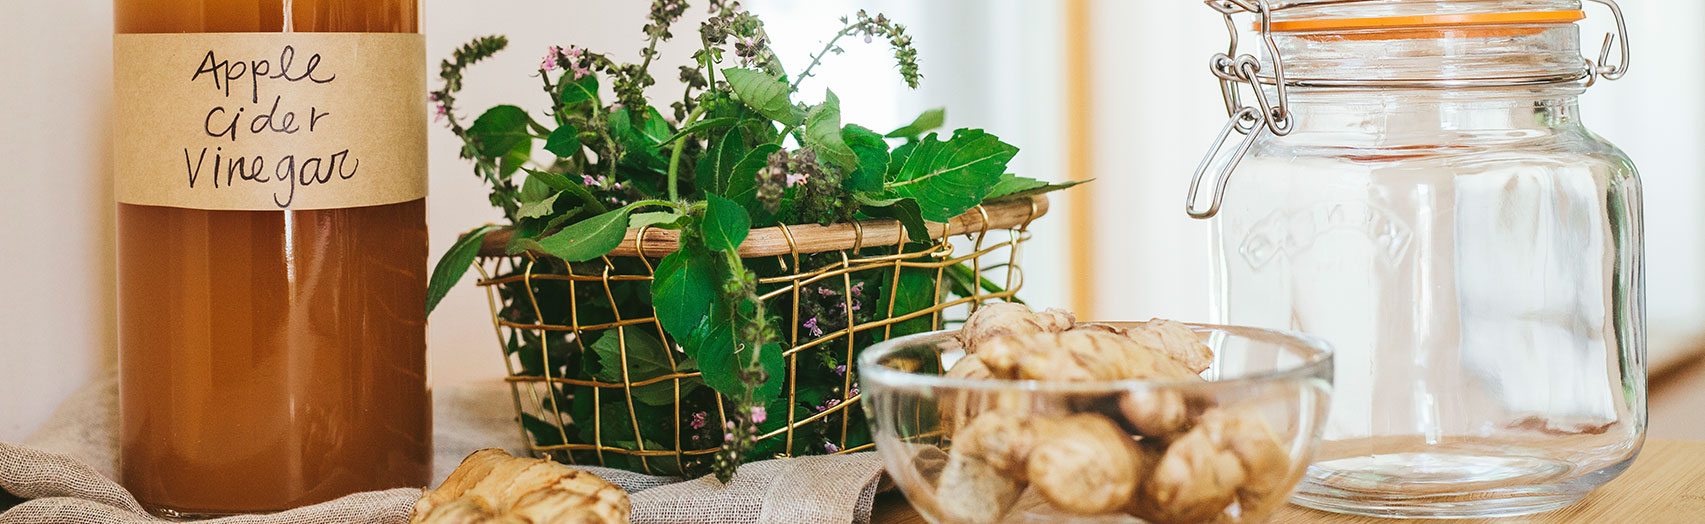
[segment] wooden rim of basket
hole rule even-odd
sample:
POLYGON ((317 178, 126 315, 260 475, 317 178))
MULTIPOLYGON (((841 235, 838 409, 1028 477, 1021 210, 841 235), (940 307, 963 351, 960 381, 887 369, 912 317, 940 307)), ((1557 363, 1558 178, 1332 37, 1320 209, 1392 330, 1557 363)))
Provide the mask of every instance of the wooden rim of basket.
MULTIPOLYGON (((904 229, 897 220, 884 219, 826 225, 816 224, 768 227, 753 230, 738 251, 742 259, 785 255, 793 253, 806 254, 902 244, 906 236, 904 229)), ((1050 203, 1045 195, 1029 195, 989 202, 945 223, 928 223, 930 237, 938 239, 990 230, 1024 229, 1034 220, 1046 214, 1050 203)), ((661 257, 674 252, 679 247, 679 231, 647 228, 642 230, 630 229, 621 245, 608 255, 618 257, 661 257)), ((506 247, 513 235, 506 229, 492 232, 486 236, 480 251, 482 257, 507 257, 506 247)))

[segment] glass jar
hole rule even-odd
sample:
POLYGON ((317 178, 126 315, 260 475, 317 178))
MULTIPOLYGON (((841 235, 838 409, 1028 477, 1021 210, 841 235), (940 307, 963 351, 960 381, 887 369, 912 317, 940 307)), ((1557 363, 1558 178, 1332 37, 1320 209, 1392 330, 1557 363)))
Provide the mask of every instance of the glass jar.
POLYGON ((431 397, 427 380, 425 306, 427 280, 425 43, 416 0, 114 0, 115 42, 114 178, 117 232, 120 458, 118 479, 148 511, 172 518, 281 511, 366 491, 427 485, 431 480, 431 397))
POLYGON ((1192 187, 1190 214, 1215 218, 1216 307, 1223 323, 1308 332, 1335 347, 1337 389, 1321 452, 1294 501, 1326 511, 1382 516, 1467 517, 1517 515, 1565 507, 1625 470, 1641 447, 1647 420, 1640 185, 1631 160, 1582 124, 1577 97, 1598 78, 1616 79, 1626 70, 1626 36, 1583 63, 1576 22, 1585 16, 1578 0, 1209 0, 1232 24, 1233 14, 1254 13, 1263 56, 1220 54, 1213 62, 1234 118, 1197 174, 1196 185, 1216 177, 1208 206, 1192 187))

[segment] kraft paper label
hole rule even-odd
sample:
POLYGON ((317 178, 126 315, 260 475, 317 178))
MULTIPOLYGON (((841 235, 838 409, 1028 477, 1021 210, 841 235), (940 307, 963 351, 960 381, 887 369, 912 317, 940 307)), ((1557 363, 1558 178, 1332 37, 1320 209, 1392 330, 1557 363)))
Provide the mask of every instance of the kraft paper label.
POLYGON ((204 34, 115 34, 116 121, 114 142, 117 201, 124 203, 215 210, 333 209, 397 203, 423 198, 427 191, 424 38, 418 34, 315 33, 212 33, 204 34))

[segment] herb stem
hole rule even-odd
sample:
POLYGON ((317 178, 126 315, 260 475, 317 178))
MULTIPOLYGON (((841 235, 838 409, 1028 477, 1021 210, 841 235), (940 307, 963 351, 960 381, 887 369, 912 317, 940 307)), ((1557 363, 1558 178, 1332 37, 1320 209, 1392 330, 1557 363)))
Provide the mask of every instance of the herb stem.
POLYGON ((635 209, 652 206, 667 207, 679 212, 686 213, 688 208, 678 202, 669 200, 651 199, 636 201, 625 206, 628 209, 635 209))
POLYGON ((809 78, 815 67, 819 65, 824 58, 831 52, 838 41, 852 32, 855 27, 854 25, 848 25, 831 38, 817 54, 813 55, 813 59, 800 73, 797 78, 790 86, 790 91, 797 92, 799 87, 805 79, 809 78))
MULTIPOLYGON (((679 200, 678 179, 680 161, 682 157, 685 143, 689 136, 683 135, 675 141, 668 170, 668 195, 670 200, 679 200)), ((682 128, 688 127, 698 120, 705 112, 706 104, 700 103, 687 117, 681 124, 682 128)))

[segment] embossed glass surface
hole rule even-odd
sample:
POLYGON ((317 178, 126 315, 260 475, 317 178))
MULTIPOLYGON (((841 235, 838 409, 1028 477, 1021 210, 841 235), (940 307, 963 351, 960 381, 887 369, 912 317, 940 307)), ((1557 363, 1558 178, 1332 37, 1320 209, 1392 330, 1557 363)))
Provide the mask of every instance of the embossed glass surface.
MULTIPOLYGON (((1220 322, 1305 332, 1326 339, 1336 350, 1337 388, 1320 455, 1294 501, 1330 511, 1389 516, 1471 517, 1532 513, 1568 505, 1623 471, 1639 451, 1646 424, 1640 189, 1634 166, 1620 151, 1588 130, 1578 116, 1579 83, 1543 86, 1460 89, 1292 89, 1289 97, 1297 129, 1286 137, 1262 136, 1231 179, 1216 226, 1220 322)), ((1567 24, 1520 31, 1466 31, 1415 38, 1320 39, 1305 34, 1280 37, 1280 49, 1296 76, 1379 77, 1399 68, 1443 78, 1539 73, 1579 61, 1576 26, 1567 24)))

